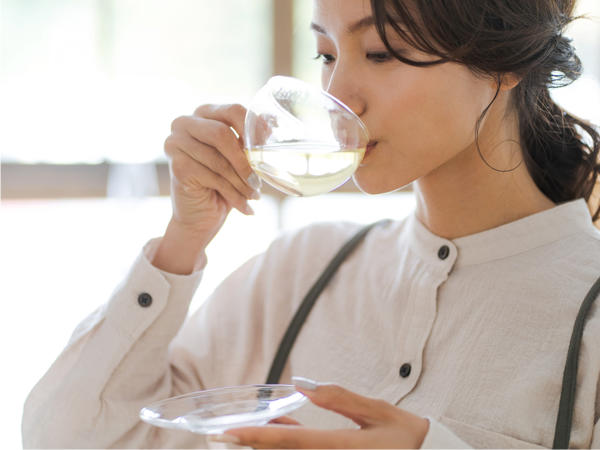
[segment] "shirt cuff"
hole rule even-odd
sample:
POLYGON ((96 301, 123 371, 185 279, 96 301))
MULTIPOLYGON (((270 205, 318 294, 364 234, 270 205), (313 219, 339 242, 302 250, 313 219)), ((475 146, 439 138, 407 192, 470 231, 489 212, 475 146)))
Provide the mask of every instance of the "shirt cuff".
POLYGON ((192 273, 187 275, 175 274, 159 269, 151 263, 158 249, 158 247, 162 238, 155 238, 148 241, 144 247, 142 252, 148 264, 161 273, 168 281, 175 282, 178 280, 185 280, 194 277, 200 277, 206 265, 205 259, 198 260, 195 265, 192 273))
POLYGON ((152 265, 150 261, 160 242, 160 238, 151 240, 146 244, 123 281, 116 289, 107 305, 104 319, 118 334, 123 336, 127 341, 136 341, 152 324, 152 333, 157 333, 163 335, 174 335, 180 327, 187 314, 189 305, 203 274, 203 270, 198 270, 188 275, 172 274, 161 270, 152 265))
POLYGON ((421 449, 462 449, 473 448, 457 437, 453 432, 433 418, 429 416, 424 416, 430 422, 429 429, 422 444, 421 449))

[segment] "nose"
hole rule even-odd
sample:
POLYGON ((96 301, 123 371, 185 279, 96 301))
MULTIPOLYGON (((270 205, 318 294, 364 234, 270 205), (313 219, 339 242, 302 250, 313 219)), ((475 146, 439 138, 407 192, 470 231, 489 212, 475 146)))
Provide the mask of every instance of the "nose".
POLYGON ((331 72, 329 78, 324 80, 324 84, 327 92, 343 102, 347 106, 358 116, 362 118, 366 111, 366 101, 361 93, 359 77, 348 68, 343 66, 338 63, 331 72))

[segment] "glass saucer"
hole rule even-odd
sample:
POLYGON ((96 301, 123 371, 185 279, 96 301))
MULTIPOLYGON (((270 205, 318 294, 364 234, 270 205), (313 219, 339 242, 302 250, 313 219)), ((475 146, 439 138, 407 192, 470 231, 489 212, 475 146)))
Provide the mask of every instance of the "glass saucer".
POLYGON ((140 417, 143 421, 159 427, 185 430, 201 434, 219 434, 230 428, 265 425, 271 420, 287 414, 303 405, 309 399, 297 391, 293 385, 273 384, 269 385, 250 385, 219 388, 195 392, 163 400, 140 409, 140 417))

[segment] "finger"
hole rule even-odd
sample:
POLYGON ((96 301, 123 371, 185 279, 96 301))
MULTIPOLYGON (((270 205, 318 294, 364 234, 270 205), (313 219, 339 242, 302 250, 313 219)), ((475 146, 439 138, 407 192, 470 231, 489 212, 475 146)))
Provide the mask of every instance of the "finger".
POLYGON ((248 199, 258 199, 261 195, 251 187, 239 175, 234 169, 229 160, 214 147, 199 142, 190 135, 186 134, 179 134, 173 138, 177 147, 181 149, 189 156, 218 174, 225 178, 235 187, 237 191, 248 199))
POLYGON ((318 430, 292 426, 266 426, 262 427, 248 427, 232 429, 225 431, 223 439, 215 436, 214 440, 227 442, 236 441, 236 445, 250 446, 254 448, 282 448, 299 449, 330 448, 367 448, 360 434, 364 430, 318 430))
POLYGON ((271 420, 269 423, 272 424, 295 425, 298 426, 302 425, 301 423, 287 416, 283 416, 271 420))
MULTIPOLYGON (((249 126, 248 132, 252 137, 253 141, 252 145, 264 145, 271 134, 273 129, 278 127, 278 122, 276 116, 265 113, 257 115, 249 111, 245 124, 249 126)), ((247 141, 246 145, 251 145, 247 141)))
POLYGON ((195 109, 194 116, 215 120, 222 122, 233 128, 238 135, 243 145, 244 127, 245 119, 247 111, 245 107, 239 104, 218 105, 210 104, 204 104, 195 109))
POLYGON ((371 398, 360 395, 343 388, 335 384, 325 383, 317 383, 312 380, 301 377, 291 377, 297 389, 309 398, 311 402, 320 407, 333 411, 351 419, 357 424, 362 427, 366 427, 389 422, 397 417, 397 408, 385 401, 371 398))
POLYGON ((243 143, 236 136, 227 123, 216 120, 201 117, 191 116, 184 116, 175 120, 172 126, 173 130, 173 134, 179 134, 183 131, 198 142, 212 147, 222 154, 229 164, 244 183, 252 189, 257 191, 260 187, 260 184, 256 182, 255 177, 251 177, 254 172, 251 167, 243 147, 243 143))
POLYGON ((171 158, 171 168, 172 176, 181 184, 183 188, 189 192, 197 188, 206 188, 211 189, 219 193, 225 200, 230 205, 236 208, 243 213, 249 215, 253 213, 246 200, 228 180, 217 174, 188 155, 181 148, 176 148, 168 153, 171 158))

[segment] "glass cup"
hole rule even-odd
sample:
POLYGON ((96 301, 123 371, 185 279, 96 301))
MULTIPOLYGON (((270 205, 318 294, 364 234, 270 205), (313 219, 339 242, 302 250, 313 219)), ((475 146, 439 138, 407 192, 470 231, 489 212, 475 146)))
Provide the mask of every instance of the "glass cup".
POLYGON ((353 174, 361 162, 369 140, 367 129, 358 116, 339 100, 317 87, 291 77, 274 76, 260 89, 249 105, 245 121, 245 137, 246 153, 252 168, 264 181, 286 194, 297 196, 310 196, 330 192, 345 183, 353 174))

